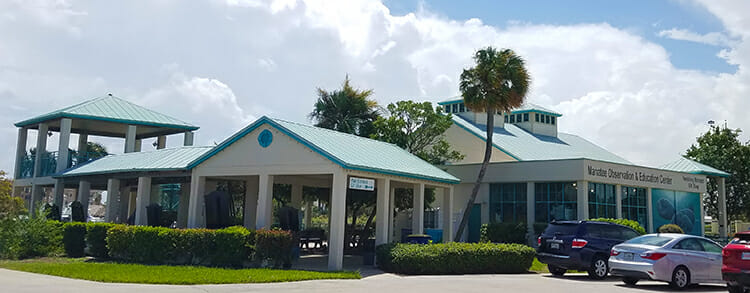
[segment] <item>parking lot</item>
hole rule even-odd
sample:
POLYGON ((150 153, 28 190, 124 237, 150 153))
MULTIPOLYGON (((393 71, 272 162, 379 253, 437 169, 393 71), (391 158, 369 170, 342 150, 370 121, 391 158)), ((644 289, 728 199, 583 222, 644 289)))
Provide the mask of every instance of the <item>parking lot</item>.
MULTIPOLYGON (((400 276, 389 274, 374 274, 359 280, 333 280, 267 284, 253 284, 182 286, 125 284, 109 284, 69 279, 0 269, 0 281, 2 292, 68 292, 82 293, 97 292, 128 293, 137 292, 141 293, 152 292, 327 292, 452 292, 483 292, 563 293, 567 292, 584 293, 607 292, 674 292, 665 283, 649 282, 641 282, 635 287, 627 287, 617 279, 611 278, 601 281, 591 281, 584 275, 571 274, 561 278, 536 274, 512 275, 475 275, 453 276, 400 276)), ((726 287, 721 285, 703 285, 686 290, 685 292, 726 292, 726 287)))

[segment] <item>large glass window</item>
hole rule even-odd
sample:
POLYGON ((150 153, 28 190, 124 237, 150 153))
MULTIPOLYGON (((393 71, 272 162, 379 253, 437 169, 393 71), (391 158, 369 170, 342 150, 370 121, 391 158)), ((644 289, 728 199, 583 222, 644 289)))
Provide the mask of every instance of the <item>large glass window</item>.
POLYGON ((648 227, 647 204, 646 188, 641 188, 622 186, 622 197, 621 201, 622 209, 622 218, 637 221, 642 227, 646 228, 648 227))
POLYGON ((588 189, 589 211, 589 218, 616 218, 616 208, 615 185, 604 184, 600 183, 589 183, 588 189))
POLYGON ((527 208, 526 204, 527 192, 526 183, 506 183, 502 184, 490 184, 490 222, 525 222, 527 208))
POLYGON ((523 116, 523 120, 524 122, 528 122, 529 120, 529 115, 528 113, 524 113, 523 116))
POLYGON ((535 122, 540 122, 539 115, 538 113, 535 113, 535 122))
POLYGON ((508 115, 504 115, 504 122, 507 123, 508 123, 509 119, 509 116, 508 115))
POLYGON ((452 106, 452 113, 457 113, 458 111, 458 104, 454 104, 450 105, 452 106))
POLYGON ((551 182, 553 183, 535 183, 535 222, 548 223, 554 220, 577 220, 577 192, 576 183, 572 182, 564 183, 551 182))
POLYGON ((459 112, 465 112, 465 105, 464 103, 460 103, 459 106, 459 112))
POLYGON ((515 115, 510 115, 510 123, 515 123, 515 115))

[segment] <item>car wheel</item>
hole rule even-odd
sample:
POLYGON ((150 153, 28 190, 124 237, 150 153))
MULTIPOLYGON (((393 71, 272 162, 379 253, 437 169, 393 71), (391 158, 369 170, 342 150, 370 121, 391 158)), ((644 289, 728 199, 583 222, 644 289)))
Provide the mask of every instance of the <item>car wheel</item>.
POLYGON ((636 285, 636 283, 640 280, 636 278, 625 277, 621 280, 627 285, 632 286, 636 285))
POLYGON ((598 256, 592 261, 590 269, 588 270, 588 274, 590 278, 599 280, 603 279, 607 276, 608 272, 608 264, 607 259, 600 256, 598 256))
POLYGON ((734 285, 728 284, 727 286, 729 293, 744 293, 745 291, 745 290, 744 286, 740 285, 734 285))
POLYGON ((669 284, 674 288, 680 290, 687 288, 690 284, 690 273, 687 268, 683 266, 678 266, 673 272, 672 276, 672 280, 669 284))
POLYGON ((555 276, 563 276, 567 271, 566 269, 552 265, 548 265, 548 269, 551 274, 555 276))

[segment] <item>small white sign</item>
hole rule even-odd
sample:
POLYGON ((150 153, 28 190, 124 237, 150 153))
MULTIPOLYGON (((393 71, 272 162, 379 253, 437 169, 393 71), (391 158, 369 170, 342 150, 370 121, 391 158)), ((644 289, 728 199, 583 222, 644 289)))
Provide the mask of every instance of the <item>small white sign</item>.
POLYGON ((370 191, 374 191, 375 186, 375 180, 373 179, 360 178, 354 177, 350 177, 349 184, 349 189, 353 189, 370 191))

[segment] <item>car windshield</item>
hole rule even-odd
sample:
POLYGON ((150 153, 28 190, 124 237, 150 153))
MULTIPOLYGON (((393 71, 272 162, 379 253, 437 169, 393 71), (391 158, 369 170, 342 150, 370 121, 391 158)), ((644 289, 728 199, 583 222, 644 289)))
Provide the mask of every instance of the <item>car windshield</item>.
POLYGON ((576 233, 578 229, 579 225, 572 223, 570 224, 550 224, 545 231, 545 234, 552 234, 571 235, 576 234, 576 233))
POLYGON ((651 235, 644 235, 646 236, 642 236, 625 241, 624 243, 629 244, 640 244, 660 247, 672 240, 674 238, 661 236, 651 235))
POLYGON ((750 234, 736 234, 734 239, 729 243, 732 244, 741 244, 745 245, 750 244, 750 234))

